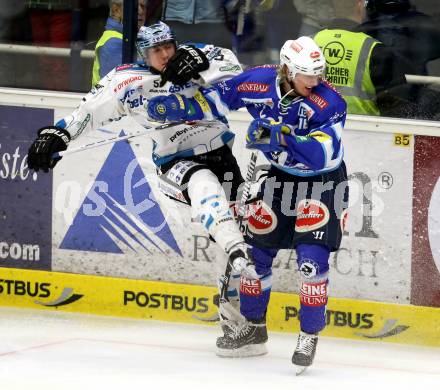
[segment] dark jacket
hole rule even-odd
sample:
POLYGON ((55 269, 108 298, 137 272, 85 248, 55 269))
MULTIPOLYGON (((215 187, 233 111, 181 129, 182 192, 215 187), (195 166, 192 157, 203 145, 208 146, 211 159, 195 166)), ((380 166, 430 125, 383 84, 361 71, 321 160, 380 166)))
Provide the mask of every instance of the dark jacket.
POLYGON ((402 56, 412 62, 416 74, 427 75, 426 63, 440 57, 440 28, 433 18, 418 11, 410 10, 402 13, 389 15, 379 14, 373 19, 359 25, 357 30, 365 33, 375 38, 380 41, 385 45, 392 48, 402 56))

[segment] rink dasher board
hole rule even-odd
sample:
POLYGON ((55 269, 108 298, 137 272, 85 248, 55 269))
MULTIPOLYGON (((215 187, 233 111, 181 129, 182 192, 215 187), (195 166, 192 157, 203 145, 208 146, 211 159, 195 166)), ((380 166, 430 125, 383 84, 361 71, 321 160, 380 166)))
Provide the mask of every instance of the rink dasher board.
MULTIPOLYGON (((440 133, 437 123, 414 121, 393 121, 383 118, 358 118, 349 117, 344 135, 349 174, 354 176, 353 183, 362 182, 374 188, 373 202, 368 203, 358 202, 351 208, 347 229, 349 234, 343 240, 340 252, 331 258, 330 292, 332 296, 406 304, 410 302, 414 287, 411 280, 411 268, 424 276, 438 275, 438 269, 423 274, 423 269, 412 263, 411 216, 414 137, 406 133, 421 134, 440 133), (384 207, 379 216, 373 215, 370 220, 365 219, 364 210, 374 211, 380 207, 381 203, 384 207), (377 186, 381 179, 389 182, 391 176, 393 185, 388 189, 381 189, 377 186)), ((224 266, 224 255, 215 244, 210 243, 202 229, 195 224, 189 226, 188 222, 190 217, 188 208, 164 198, 154 185, 154 168, 147 162, 151 147, 149 141, 141 138, 130 143, 127 148, 134 156, 150 186, 162 214, 166 216, 172 238, 182 253, 179 257, 170 245, 171 239, 166 242, 150 235, 157 240, 147 249, 151 254, 145 252, 146 242, 132 249, 124 247, 119 254, 106 248, 102 251, 88 251, 85 245, 69 249, 62 247, 73 220, 85 203, 93 206, 93 202, 85 202, 87 191, 96 181, 99 173, 111 158, 112 146, 106 146, 86 157, 80 154, 70 156, 59 163, 53 175, 52 249, 51 271, 79 273, 137 279, 165 280, 169 282, 213 286, 224 266)), ((56 120, 68 114, 79 101, 80 94, 60 94, 22 91, 13 95, 17 105, 36 107, 55 107, 54 114, 56 120)), ((283 292, 297 291, 299 283, 295 265, 295 254, 288 251, 281 251, 274 264, 274 289, 283 292)), ((231 115, 231 128, 237 133, 234 150, 241 168, 245 169, 250 152, 244 148, 244 135, 250 116, 241 112, 231 115)), ((76 145, 106 136, 102 134, 91 134, 71 143, 76 145)), ((120 122, 112 131, 117 132, 126 127, 120 122)), ((0 89, 0 99, 5 90, 0 89)), ((423 287, 422 295, 427 293, 423 287)), ((266 163, 260 159, 259 164, 266 163)))
MULTIPOLYGON (((193 285, 62 273, 0 268, 0 306, 71 312, 120 317, 211 325, 215 323, 217 308, 214 303, 214 297, 218 293, 217 288, 193 285)), ((327 326, 322 334, 327 336, 361 340, 371 340, 405 344, 414 344, 440 347, 440 309, 426 307, 336 298, 330 297, 327 307, 327 326)), ((292 294, 273 292, 268 311, 268 330, 293 333, 299 332, 298 312, 299 308, 299 298, 297 294, 292 294)))
MULTIPOLYGON (((189 223, 191 216, 188 206, 171 201, 159 191, 154 165, 150 162, 151 144, 147 137, 139 137, 129 144, 110 145, 95 150, 87 157, 81 153, 65 157, 54 172, 52 255, 52 270, 56 271, 164 281, 215 286, 218 275, 224 268, 225 256, 218 246, 211 242, 199 224, 189 223), (119 225, 119 218, 110 209, 114 200, 113 192, 123 184, 113 179, 132 171, 128 164, 119 160, 117 149, 124 149, 124 155, 132 154, 135 165, 144 176, 128 180, 132 189, 141 178, 146 180, 144 193, 157 202, 157 211, 146 210, 143 214, 146 219, 145 237, 134 231, 132 237, 124 236, 126 240, 118 240, 115 233, 111 237, 121 251, 112 250, 106 242, 99 246, 94 244, 105 234, 102 226, 108 222, 119 225), (84 216, 84 209, 97 209, 96 197, 101 197, 107 211, 95 221, 84 216), (164 238, 158 235, 154 228, 163 222, 169 234, 164 238), (158 222, 150 223, 154 212, 160 213, 153 218, 158 222), (94 196, 90 196, 90 188, 94 188, 94 196), (111 169, 113 175, 104 175, 111 169), (103 194, 103 189, 110 195, 103 194), (94 250, 87 250, 94 245, 94 250)), ((350 208, 347 227, 348 235, 344 237, 340 252, 331 256, 331 292, 335 296, 367 299, 398 303, 410 303, 411 244, 407 239, 411 234, 412 148, 392 147, 393 135, 381 133, 367 134, 347 130, 344 137, 354 204, 350 208), (393 187, 383 191, 375 184, 383 171, 393 177, 393 187), (370 148, 364 148, 364 137, 371 137, 370 148), (373 215, 376 204, 381 206, 380 215, 373 215), (371 198, 371 204, 363 203, 364 198, 371 198), (365 218, 363 213, 373 213, 365 218)), ((294 251, 284 250, 276 257, 273 284, 276 291, 293 292, 299 284, 294 251)), ((237 135, 233 150, 243 171, 250 152, 244 148, 245 122, 231 122, 231 127, 237 135)), ((115 128, 130 128, 136 131, 135 124, 121 121, 115 128)), ((258 166, 267 166, 267 162, 260 156, 258 166)), ((121 228, 115 226, 122 237, 121 228)), ((128 224, 127 229, 134 229, 128 224)))

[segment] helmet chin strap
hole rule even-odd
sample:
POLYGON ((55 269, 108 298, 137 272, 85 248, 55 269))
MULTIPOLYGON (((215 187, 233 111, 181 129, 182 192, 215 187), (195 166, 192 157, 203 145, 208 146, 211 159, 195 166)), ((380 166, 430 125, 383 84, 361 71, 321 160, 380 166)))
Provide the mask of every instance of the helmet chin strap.
POLYGON ((286 93, 281 97, 280 101, 283 101, 284 98, 289 95, 293 92, 296 95, 298 95, 295 90, 291 83, 288 79, 287 76, 284 80, 289 86, 290 89, 289 89, 287 93, 286 93))
POLYGON ((293 83, 293 79, 292 82, 290 81, 288 75, 283 72, 280 82, 280 89, 283 89, 283 85, 287 84, 290 89, 289 89, 287 93, 286 93, 280 98, 280 102, 282 102, 284 98, 285 98, 290 94, 293 92, 294 94, 298 96, 298 95, 295 90, 293 83))
POLYGON ((294 92, 296 95, 296 92, 294 88, 291 88, 288 92, 283 95, 280 100, 282 101, 282 100, 292 92, 294 92))

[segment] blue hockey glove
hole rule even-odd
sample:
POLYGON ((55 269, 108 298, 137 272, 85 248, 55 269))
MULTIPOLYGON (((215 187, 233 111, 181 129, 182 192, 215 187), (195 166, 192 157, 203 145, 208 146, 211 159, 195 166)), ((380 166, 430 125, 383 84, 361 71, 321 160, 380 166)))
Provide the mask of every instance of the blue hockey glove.
POLYGON ((188 112, 190 108, 190 104, 188 100, 185 96, 178 94, 172 94, 168 96, 160 96, 154 97, 149 100, 147 108, 148 115, 153 121, 163 122, 167 121, 174 122, 188 119, 188 112))
POLYGON ((252 121, 248 129, 246 139, 246 147, 249 149, 257 149, 263 152, 270 152, 283 151, 285 147, 281 144, 282 142, 281 134, 290 134, 290 128, 286 125, 274 122, 264 118, 257 118, 252 121))

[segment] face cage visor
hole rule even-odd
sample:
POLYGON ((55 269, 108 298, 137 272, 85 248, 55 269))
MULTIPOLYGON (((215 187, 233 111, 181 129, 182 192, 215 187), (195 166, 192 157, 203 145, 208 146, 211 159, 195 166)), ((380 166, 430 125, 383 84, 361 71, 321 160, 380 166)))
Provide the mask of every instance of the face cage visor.
POLYGON ((142 41, 138 41, 136 44, 137 51, 139 56, 144 59, 145 62, 147 62, 148 56, 148 50, 156 47, 164 45, 170 43, 172 43, 177 50, 177 44, 176 40, 172 39, 168 39, 170 40, 161 41, 156 44, 151 46, 146 44, 146 42, 142 41))

